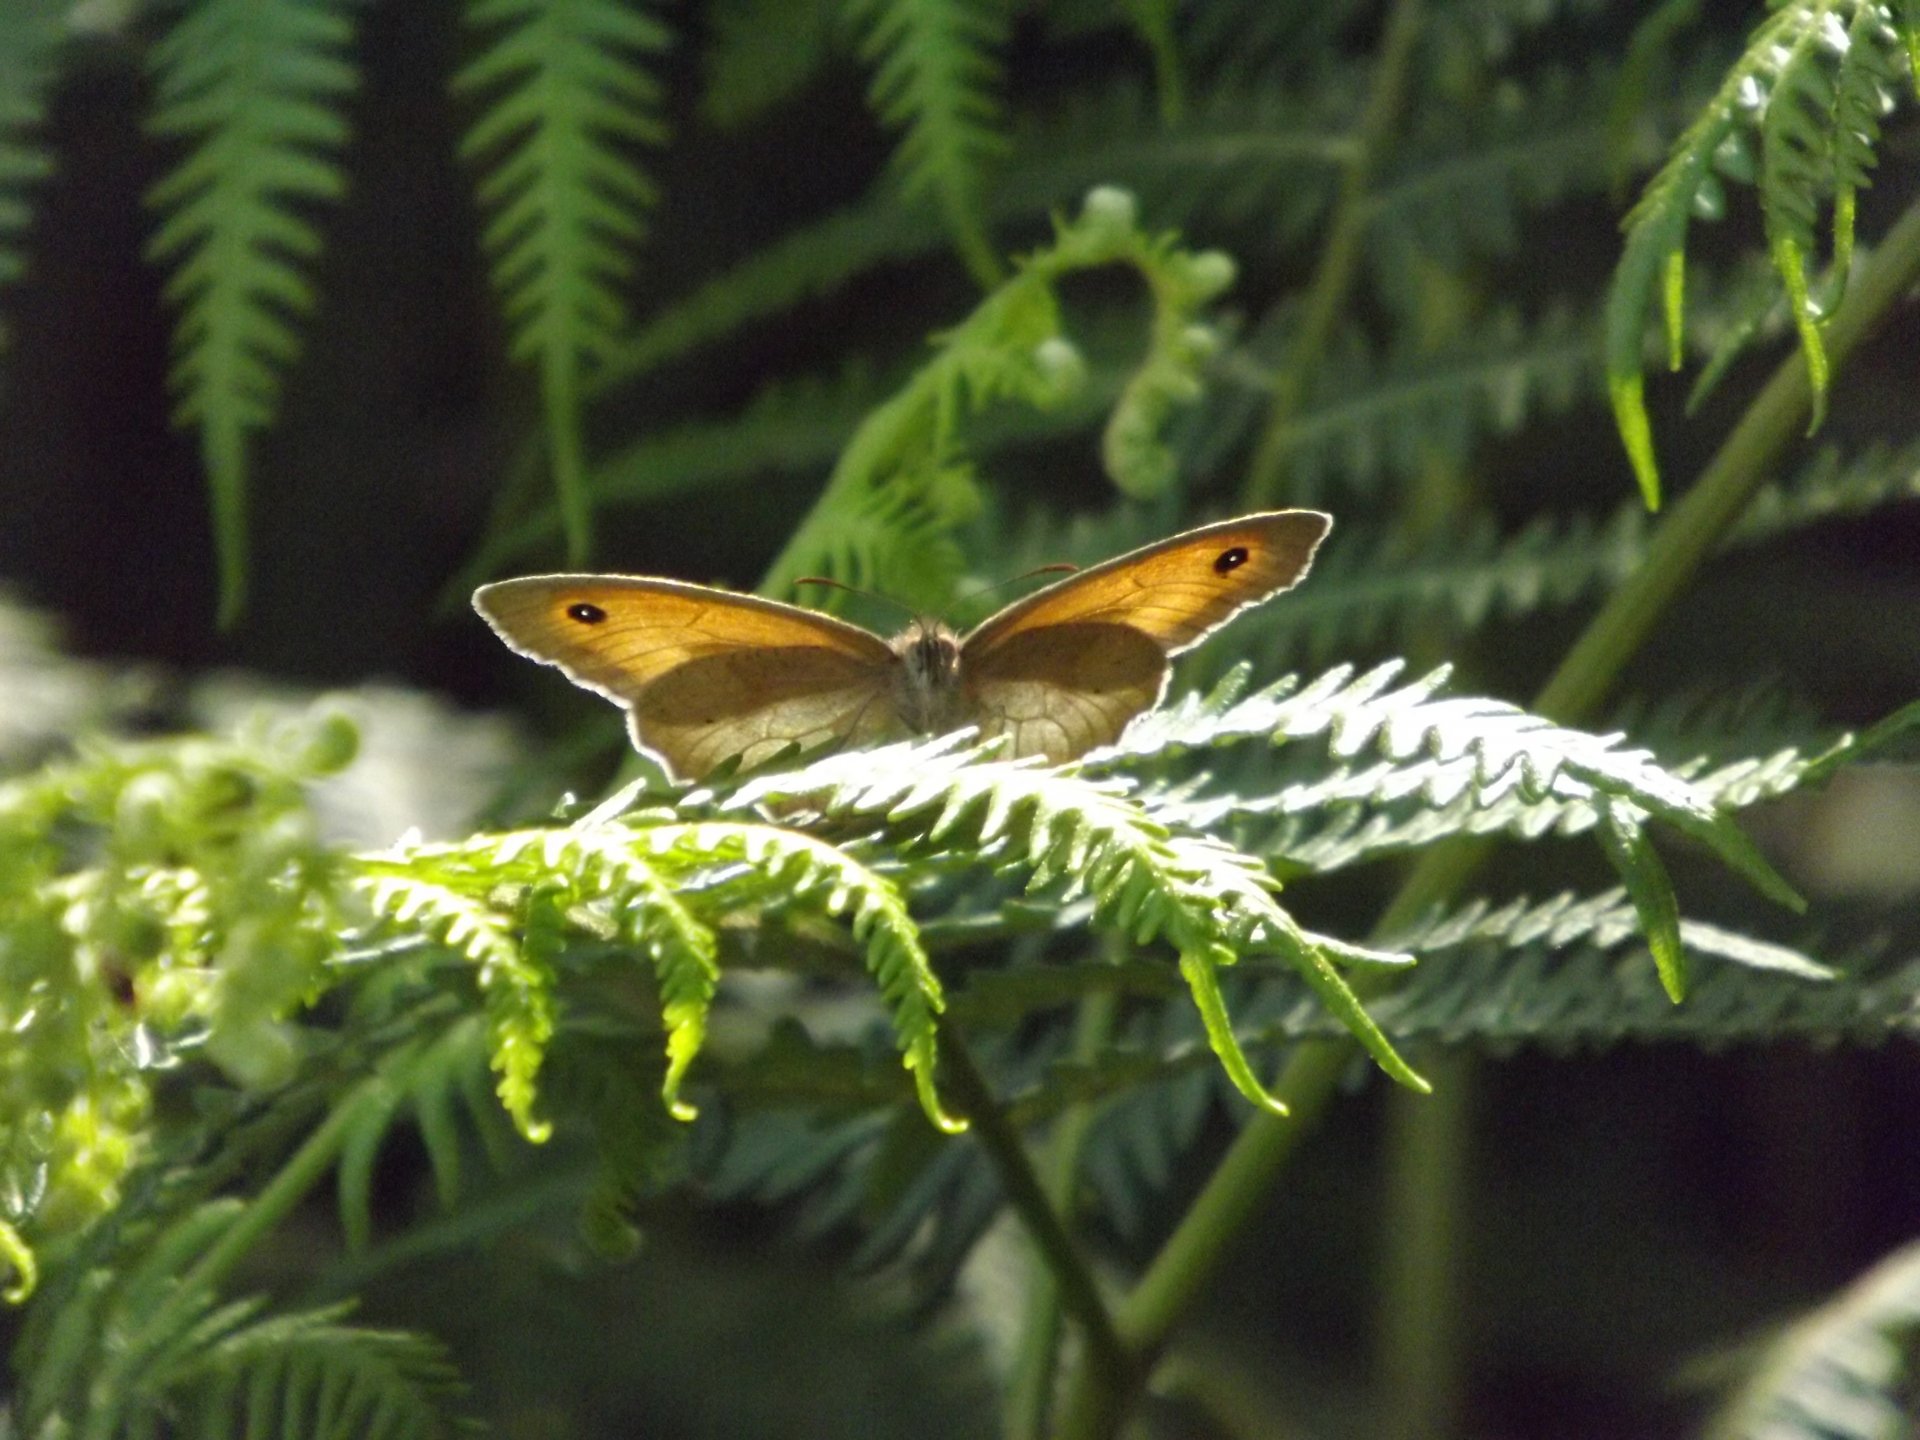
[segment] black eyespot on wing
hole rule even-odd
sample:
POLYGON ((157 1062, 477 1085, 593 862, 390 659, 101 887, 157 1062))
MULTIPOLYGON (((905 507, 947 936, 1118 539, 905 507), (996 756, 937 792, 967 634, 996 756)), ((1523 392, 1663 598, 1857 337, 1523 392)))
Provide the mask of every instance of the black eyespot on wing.
POLYGON ((571 619, 582 624, 596 625, 605 621, 607 617, 606 613, 602 608, 587 602, 577 602, 567 607, 566 614, 571 619))
POLYGON ((1244 546, 1235 546, 1221 552, 1212 564, 1215 572, 1223 575, 1229 573, 1245 564, 1250 558, 1249 552, 1244 546))

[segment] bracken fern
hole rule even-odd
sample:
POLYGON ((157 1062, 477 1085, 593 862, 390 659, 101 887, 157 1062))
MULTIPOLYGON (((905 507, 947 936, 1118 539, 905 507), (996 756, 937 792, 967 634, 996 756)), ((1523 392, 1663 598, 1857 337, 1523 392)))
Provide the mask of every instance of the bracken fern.
POLYGON ((345 106, 356 87, 351 6, 294 0, 213 0, 181 8, 150 56, 157 91, 150 128, 187 152, 148 195, 163 218, 149 245, 149 256, 171 267, 165 294, 180 314, 174 332, 176 420, 196 429, 213 499, 223 621, 237 619, 246 594, 246 499, 249 441, 276 417, 282 373, 299 352, 297 322, 313 309, 317 298, 307 272, 321 247, 320 232, 302 208, 339 199, 347 179, 337 160, 349 134, 345 106))
POLYGON ((631 151, 663 140, 659 84, 641 63, 666 47, 670 33, 632 0, 474 0, 467 16, 492 42, 459 76, 458 88, 487 102, 462 145, 465 154, 486 164, 478 194, 491 214, 483 238, 513 334, 512 353, 538 374, 547 427, 549 451, 570 557, 578 564, 590 547, 590 514, 584 495, 582 424, 583 373, 609 353, 625 324, 624 287, 656 193, 631 151))

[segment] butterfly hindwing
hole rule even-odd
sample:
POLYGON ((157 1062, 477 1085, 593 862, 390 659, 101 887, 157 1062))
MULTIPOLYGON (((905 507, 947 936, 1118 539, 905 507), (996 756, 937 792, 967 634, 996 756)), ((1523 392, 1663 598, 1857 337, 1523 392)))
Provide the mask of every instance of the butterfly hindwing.
POLYGON ((1133 716, 1156 704, 1165 687, 1170 666, 1165 651, 1146 634, 1122 625, 1083 622, 1019 629, 1004 637, 974 663, 962 659, 968 711, 984 738, 1006 735, 1010 757, 1037 755, 1058 763, 1115 740, 1133 716))
POLYGON ((818 646, 771 646, 725 650, 687 660, 645 688, 629 705, 629 728, 636 742, 663 755, 677 774, 699 777, 735 754, 746 767, 758 764, 791 744, 807 750, 833 742, 862 745, 905 735, 893 705, 886 671, 876 672, 870 661, 818 646))

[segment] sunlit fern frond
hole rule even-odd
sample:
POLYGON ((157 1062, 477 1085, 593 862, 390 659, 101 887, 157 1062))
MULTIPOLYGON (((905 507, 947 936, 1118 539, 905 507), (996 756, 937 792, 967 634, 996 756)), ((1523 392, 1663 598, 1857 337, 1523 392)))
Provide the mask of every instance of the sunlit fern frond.
POLYGON ((717 978, 715 927, 727 916, 779 901, 844 922, 875 978, 893 1021, 903 1059, 930 1119, 951 1125, 933 1090, 934 1020, 943 1002, 914 925, 892 881, 839 850, 803 834, 767 825, 715 822, 629 827, 597 824, 479 836, 459 844, 403 847, 359 860, 355 882, 386 921, 465 952, 474 964, 489 1016, 489 1047, 503 1105, 529 1139, 543 1139, 549 1127, 536 1117, 536 1080, 556 1031, 556 994, 570 966, 563 949, 570 940, 619 938, 652 967, 668 1052, 661 1097, 683 1119, 694 1113, 679 1098, 680 1081, 700 1049, 717 978), (739 883, 716 885, 720 875, 733 875, 739 883))
POLYGON ((528 945, 515 918, 496 907, 488 890, 489 872, 458 862, 429 870, 409 858, 388 863, 372 860, 362 867, 356 883, 375 914, 413 933, 424 934, 467 957, 474 966, 489 1015, 489 1047, 501 1103, 527 1138, 544 1140, 550 1129, 535 1115, 537 1074, 555 1027, 555 974, 537 945, 528 945))
POLYGON ((350 57, 354 7, 341 0, 211 0, 182 9, 150 53, 156 96, 149 127, 186 153, 148 194, 161 219, 147 252, 172 270, 164 293, 177 310, 172 377, 178 423, 197 430, 210 488, 220 566, 222 622, 235 619, 245 601, 247 442, 276 417, 281 376, 300 350, 297 321, 313 309, 316 297, 307 274, 322 244, 310 210, 340 197, 347 181, 337 159, 349 136, 345 107, 359 80, 350 57))
POLYGON ((950 741, 827 757, 794 771, 754 778, 729 799, 731 805, 800 802, 821 807, 828 817, 886 824, 889 847, 956 844, 1058 905, 1087 900, 1097 919, 1138 946, 1161 939, 1173 949, 1217 1055, 1235 1086, 1255 1104, 1272 1106, 1272 1100, 1234 1044, 1219 973, 1250 953, 1275 956, 1301 974, 1320 1001, 1389 1074, 1416 1088, 1424 1087, 1373 1024, 1334 963, 1390 959, 1302 929, 1274 897, 1270 880, 1258 860, 1210 836, 1163 826, 1142 810, 1123 784, 1011 762, 982 761, 954 748, 950 741))
POLYGON ((1350 667, 1337 667, 1295 694, 1284 684, 1217 709, 1193 698, 1136 728, 1126 743, 1150 752, 1171 745, 1218 742, 1230 736, 1325 737, 1325 759, 1316 753, 1300 777, 1277 773, 1256 793, 1245 786, 1210 787, 1184 778, 1153 787, 1143 796, 1151 812, 1173 822, 1213 829, 1233 819, 1264 822, 1249 844, 1288 868, 1325 873, 1458 834, 1575 835, 1605 824, 1609 796, 1665 817, 1745 872, 1766 892, 1787 899, 1779 883, 1733 831, 1727 812, 1821 783, 1839 767, 1907 738, 1920 724, 1920 707, 1908 707, 1858 735, 1838 734, 1811 751, 1790 745, 1760 755, 1708 756, 1696 752, 1671 769, 1654 766, 1648 751, 1621 749, 1621 737, 1557 730, 1496 702, 1474 701, 1447 717, 1448 700, 1430 700, 1445 670, 1390 691, 1399 667, 1394 662, 1354 679, 1350 667), (1457 723, 1464 728, 1451 740, 1442 734, 1457 723), (1479 739, 1466 736, 1483 725, 1489 727, 1479 739))
POLYGON ((1087 360, 1067 329, 1059 289, 1070 276, 1105 267, 1131 267, 1146 283, 1151 304, 1145 350, 1122 381, 1101 436, 1100 460, 1110 480, 1124 492, 1143 499, 1167 492, 1178 476, 1178 461, 1166 438, 1172 417, 1202 389, 1200 375, 1220 342, 1209 321, 1212 304, 1232 279, 1232 265, 1222 254, 1185 249, 1172 234, 1145 231, 1131 196, 1108 187, 1090 191, 1077 215, 1057 220, 1052 243, 1031 253, 958 324, 941 335, 933 356, 851 436, 822 494, 769 568, 761 588, 782 595, 804 574, 846 579, 848 570, 896 579, 896 597, 932 608, 945 601, 961 561, 950 532, 978 511, 967 426, 975 415, 998 403, 1051 411, 1085 391, 1087 360))
POLYGON ((1796 318, 1818 415, 1829 382, 1820 326, 1838 295, 1819 296, 1806 273, 1817 215, 1830 208, 1833 216, 1833 274, 1841 284, 1851 264, 1855 195, 1867 179, 1884 113, 1894 107, 1901 77, 1911 73, 1901 28, 1888 6, 1872 0, 1787 0, 1762 21, 1715 93, 1677 142, 1625 221, 1626 241, 1607 302, 1607 371, 1618 425, 1646 498, 1658 501, 1659 475, 1644 399, 1643 333, 1656 302, 1663 310, 1671 363, 1677 368, 1681 353, 1687 235, 1694 218, 1725 213, 1727 183, 1757 186, 1775 266, 1796 318))

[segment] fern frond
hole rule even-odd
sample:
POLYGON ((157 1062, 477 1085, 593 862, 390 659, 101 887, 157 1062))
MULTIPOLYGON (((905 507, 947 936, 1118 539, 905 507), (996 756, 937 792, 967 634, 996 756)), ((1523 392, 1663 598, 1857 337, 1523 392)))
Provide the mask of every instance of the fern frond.
POLYGON ((1235 1043, 1219 987, 1219 970, 1248 953, 1274 953, 1294 967, 1389 1075, 1417 1089, 1424 1086, 1391 1047, 1330 963, 1328 948, 1303 932, 1275 899, 1261 863, 1210 837, 1172 831, 1150 819, 1116 782, 1092 780, 1012 762, 978 761, 948 742, 888 747, 856 756, 832 756, 793 772, 751 780, 729 801, 735 805, 802 799, 834 817, 871 816, 932 843, 955 844, 1023 874, 1027 888, 1064 904, 1086 897, 1102 920, 1141 946, 1161 937, 1173 948, 1221 1063, 1245 1096, 1266 1108, 1275 1105, 1235 1043))
POLYGON ((440 1342, 419 1334, 342 1324, 351 1307, 339 1307, 258 1318, 249 1316, 198 1350, 190 1362, 175 1366, 166 1387, 186 1418, 182 1433, 210 1440, 240 1434, 275 1434, 289 1440, 346 1440, 346 1436, 383 1440, 436 1440, 472 1430, 448 1408, 464 1388, 440 1342))
POLYGON ((918 931, 896 886, 840 850, 798 832, 763 825, 707 822, 688 825, 663 825, 642 830, 638 840, 655 860, 701 869, 730 862, 754 865, 795 899, 815 899, 828 915, 850 917, 853 935, 889 1009, 897 1040, 927 1117, 940 1129, 953 1134, 966 1127, 943 1111, 933 1084, 937 1053, 936 1018, 945 1005, 941 987, 928 962, 918 931))
POLYGON ((1231 279, 1232 267, 1223 255, 1185 251, 1169 236, 1141 232, 1130 196, 1104 188, 1089 195, 1078 217, 1058 223, 1053 244, 1025 258, 1018 272, 990 293, 960 325, 942 336, 939 350, 893 398, 874 412, 850 440, 821 497, 770 568, 761 588, 783 594, 800 575, 825 574, 838 578, 863 561, 867 574, 896 575, 903 584, 893 592, 911 603, 938 604, 958 567, 959 555, 944 535, 978 506, 957 431, 961 417, 1003 399, 1050 410, 1084 388, 1087 366, 1065 331, 1057 288, 1068 275, 1108 265, 1132 266, 1147 279, 1154 307, 1148 349, 1122 388, 1103 435, 1102 457, 1115 484, 1135 496, 1161 493, 1173 482, 1175 462, 1163 438, 1169 413, 1199 392, 1199 372, 1218 342, 1203 316, 1231 279))
POLYGON ((194 1256, 181 1247, 234 1224, 236 1204, 194 1210, 161 1234, 128 1280, 105 1268, 92 1271, 82 1290, 96 1301, 67 1312, 95 1316, 99 1329, 72 1334, 87 1371, 64 1375, 45 1351, 24 1378, 22 1412, 40 1424, 90 1440, 174 1432, 209 1437, 258 1432, 302 1437, 450 1436, 470 1429, 446 1407, 461 1386, 439 1343, 422 1336, 339 1324, 346 1307, 264 1318, 259 1300, 216 1305, 205 1293, 182 1290, 171 1280, 194 1256))
POLYGON ((1915 1367, 1913 1357, 1916 1332, 1920 1332, 1920 1245, 1909 1244, 1887 1256, 1827 1303, 1793 1322, 1746 1360, 1747 1377, 1703 1431, 1707 1440, 1876 1440, 1908 1433, 1911 1426, 1915 1367))
POLYGON ((353 882, 375 913, 463 953, 476 966, 478 983, 488 1004, 491 1065, 499 1073, 498 1090, 501 1103, 525 1137, 536 1142, 546 1139, 551 1127, 535 1117, 536 1077, 555 1026, 553 971, 523 945, 511 921, 486 901, 448 883, 421 875, 413 855, 397 852, 386 858, 368 857, 353 882))
MULTIPOLYGON (((1379 534, 1362 521, 1345 528, 1343 541, 1316 558, 1312 581, 1281 603, 1244 617, 1236 625, 1236 653, 1260 658, 1259 670, 1279 671, 1302 660, 1398 647, 1413 633, 1442 619, 1465 633, 1498 618, 1516 618, 1578 604, 1611 591, 1643 562, 1654 530, 1642 504, 1629 500, 1600 522, 1585 517, 1536 519, 1517 534, 1502 537, 1488 516, 1471 516, 1445 534, 1411 547, 1401 534, 1379 534)), ((1920 446, 1871 447, 1852 457, 1825 445, 1788 480, 1761 486, 1724 539, 1727 551, 1763 543, 1830 519, 1867 514, 1897 500, 1920 497, 1920 446)))
POLYGON ((1543 4, 1536 0, 1464 0, 1448 12, 1448 24, 1434 37, 1435 57, 1431 63, 1444 74, 1449 66, 1459 65, 1464 54, 1486 64, 1506 57, 1527 40, 1558 26, 1570 26, 1608 12, 1605 0, 1553 0, 1543 4))
MULTIPOLYGON (((1604 850, 1627 882, 1660 959, 1678 963, 1677 909, 1643 825, 1653 815, 1707 846, 1764 894, 1797 910, 1805 905, 1708 794, 1658 766, 1647 751, 1620 749, 1621 737, 1568 730, 1499 701, 1433 698, 1447 674, 1445 667, 1397 691, 1388 689, 1400 667, 1391 662, 1355 679, 1350 667, 1337 667, 1297 692, 1289 681, 1224 706, 1190 700, 1142 718, 1125 736, 1117 753, 1128 756, 1265 735, 1277 742, 1322 734, 1338 767, 1304 802, 1343 821, 1349 845, 1361 849, 1392 824, 1387 815, 1342 811, 1320 786, 1352 785, 1383 801, 1418 796, 1422 808, 1458 807, 1471 815, 1515 795, 1530 809, 1541 802, 1575 801, 1591 806, 1604 850), (1343 775, 1344 763, 1370 749, 1384 757, 1381 764, 1343 775)), ((1174 800, 1175 811, 1193 819, 1191 800, 1174 800)))
POLYGON ((247 447, 251 435, 271 424, 277 411, 280 375, 300 349, 296 320, 312 310, 316 299, 307 272, 322 243, 304 208, 337 199, 346 185, 337 157, 349 134, 343 107, 359 79, 348 55, 353 36, 352 7, 343 0, 211 0, 184 9, 150 53, 156 93, 151 130, 188 146, 188 153, 148 194, 163 218, 148 247, 149 257, 172 267, 164 294, 179 313, 173 340, 177 424, 196 428, 208 475, 221 581, 220 621, 231 624, 245 603, 247 447))
MULTIPOLYGON (((701 1047, 718 980, 717 943, 714 933, 683 904, 665 878, 633 852, 630 836, 580 826, 545 841, 548 864, 563 850, 570 869, 594 890, 596 902, 605 905, 621 936, 647 954, 656 972, 667 1035, 667 1069, 662 1085, 662 1100, 676 1119, 691 1120, 697 1112, 679 1098, 680 1084, 701 1047)), ((498 851, 501 861, 511 860, 514 847, 506 844, 498 851)))
POLYGON ((897 159, 908 198, 931 192, 968 267, 982 284, 996 283, 1003 268, 985 228, 981 199, 987 167, 1003 156, 1008 146, 1003 133, 1000 50, 1006 39, 1006 14, 996 0, 852 0, 853 15, 867 29, 860 52, 875 68, 870 101, 884 123, 903 132, 897 159))
POLYGON ((71 1428, 89 1440, 121 1434, 138 1423, 161 1396, 157 1382, 199 1343, 246 1316, 249 1304, 223 1306, 189 1275, 194 1263, 231 1234, 246 1206, 230 1197, 130 1227, 133 1244, 107 1248, 114 1263, 85 1269, 38 1344, 29 1346, 21 1413, 41 1432, 71 1428))
POLYGON ((1701 960, 1685 1005, 1673 1006, 1644 963, 1621 890, 1584 898, 1561 894, 1544 902, 1470 903, 1396 937, 1417 945, 1422 959, 1405 984, 1376 1004, 1396 1033, 1501 1047, 1527 1043, 1561 1051, 1633 1041, 1682 1040, 1705 1046, 1773 1042, 1790 1035, 1821 1043, 1875 1043, 1912 1029, 1911 995, 1920 963, 1892 956, 1852 962, 1837 974, 1801 949, 1696 922, 1682 922, 1687 949, 1701 960))
POLYGON ((479 197, 491 214, 482 236, 512 331, 512 354, 539 375, 551 461, 572 564, 583 561, 591 541, 581 417, 584 371, 607 355, 626 323, 624 287, 656 192, 634 159, 634 147, 661 141, 660 85, 642 63, 668 46, 669 32, 632 0, 472 0, 470 22, 499 36, 456 80, 458 89, 486 94, 486 107, 462 143, 462 155, 486 163, 479 197))
MULTIPOLYGON (((809 377, 771 382, 737 413, 718 420, 693 421, 641 437, 594 466, 589 495, 594 508, 651 505, 697 490, 708 496, 767 475, 798 475, 828 471, 862 422, 905 377, 877 377, 870 366, 856 365, 832 378, 809 377)), ((1085 382, 1046 411, 995 407, 981 416, 970 432, 970 449, 982 457, 1092 429, 1123 395, 1132 370, 1095 362, 1088 367, 1085 382)), ((549 547, 560 533, 560 517, 551 505, 542 505, 514 523, 500 525, 445 588, 449 604, 463 604, 474 588, 510 564, 549 547)), ((841 577, 898 595, 926 582, 927 567, 922 553, 905 590, 893 589, 893 575, 854 579, 877 556, 913 553, 913 538, 871 525, 842 539, 841 551, 851 569, 841 577)), ((955 520, 972 509, 971 487, 956 483, 954 514, 937 494, 902 518, 924 518, 923 539, 938 552, 955 520)), ((1114 315, 1137 340, 1138 317, 1114 315)), ((1035 566, 1059 559, 1057 550, 1033 562, 1035 566)), ((1099 327, 1102 317, 1091 317, 1089 329, 1099 327)))
POLYGON ((1310 233, 1330 202, 1338 166, 1348 151, 1356 97, 1363 89, 1361 72, 1353 66, 1330 64, 1284 81, 1268 73, 1230 75, 1201 87, 1177 123, 1165 120, 1156 97, 1144 87, 1117 81, 1065 98, 1044 114, 1021 117, 1011 158, 990 201, 996 218, 1011 224, 1062 204, 1096 184, 1122 185, 1162 222, 1214 231, 1228 224, 1253 226, 1255 247, 1283 246, 1310 233))
MULTIPOLYGON (((1597 372, 1594 337, 1588 325, 1565 312, 1554 311, 1531 324, 1510 311, 1491 315, 1451 348, 1375 358, 1354 333, 1334 348, 1316 374, 1310 399, 1273 439, 1287 467, 1291 494, 1305 502, 1329 494, 1337 480, 1364 492, 1375 489, 1384 474, 1407 477, 1438 461, 1463 459, 1483 436, 1511 433, 1538 416, 1562 413, 1585 401, 1597 372)), ((1252 356, 1234 355, 1222 362, 1225 375, 1270 390, 1274 379, 1252 356)))
MULTIPOLYGON (((1524 1045, 1558 1053, 1673 1040, 1711 1049, 1797 1037, 1817 1044, 1877 1044, 1914 1031, 1912 996, 1920 974, 1920 958, 1879 955, 1834 970, 1801 949, 1695 921, 1681 922, 1683 944, 1695 964, 1685 1005, 1675 1005, 1647 959, 1641 919, 1622 888, 1587 897, 1563 894, 1538 902, 1520 898, 1498 906, 1480 899, 1427 919, 1390 938, 1417 951, 1420 959, 1393 989, 1370 1002, 1382 1024, 1399 1042, 1468 1045, 1502 1054, 1524 1045)), ((1217 1068, 1193 1029, 1167 1007, 1142 1008, 1149 1018, 1087 1059, 1051 1058, 1009 1104, 1024 1123, 1038 1123, 1072 1106, 1139 1094, 1217 1068)), ((1154 1001, 1164 994, 1164 979, 1139 966, 1115 978, 1106 966, 1016 966, 980 976, 954 1000, 957 1013, 980 1009, 1009 1025, 1091 993, 1116 992, 1154 1001)), ((1298 978, 1273 966, 1255 966, 1236 1005, 1238 1039, 1249 1050, 1337 1035, 1336 1023, 1307 1000, 1298 978)))
MULTIPOLYGON (((432 1168, 441 1205, 450 1209, 460 1197, 461 1125, 455 1114, 456 1098, 463 1106, 473 1127, 484 1130, 490 1111, 484 1102, 488 1036, 486 1026, 475 1016, 451 1020, 440 1017, 443 1028, 410 1043, 402 1043, 377 1058, 374 1066, 381 1083, 365 1088, 358 1103, 351 1106, 335 1175, 339 1210, 349 1249, 362 1252, 372 1241, 372 1192, 375 1162, 403 1103, 412 1110, 432 1168)), ((417 1007, 410 1018, 417 1028, 429 1022, 422 1010, 448 1007, 417 1007)))
POLYGON ((599 372, 588 380, 591 393, 598 396, 659 368, 702 345, 711 344, 757 320, 780 314, 811 298, 835 293, 858 275, 883 262, 924 255, 940 246, 944 237, 937 222, 883 194, 794 231, 694 287, 690 293, 654 314, 611 350, 599 372))
POLYGON ((1186 47, 1200 68, 1232 77, 1242 70, 1285 78, 1299 62, 1312 63, 1332 47, 1332 39, 1355 22, 1363 7, 1355 0, 1334 0, 1311 6, 1274 5, 1267 3, 1227 3, 1223 1, 1194 9, 1182 19, 1186 47))
POLYGON ((898 1041, 929 1118, 944 1128, 952 1127, 934 1092, 935 1020, 943 1001, 912 920, 892 882, 827 844, 794 831, 728 822, 630 827, 587 821, 565 829, 514 831, 453 844, 414 846, 359 859, 354 883, 383 917, 466 953, 477 966, 490 1017, 489 1044, 503 1105, 529 1139, 544 1139, 548 1127, 533 1118, 536 1078, 555 1030, 555 991, 566 931, 581 931, 624 940, 651 959, 658 982, 668 1047, 662 1099, 679 1119, 694 1114, 679 1098, 679 1085, 701 1046, 719 972, 713 920, 738 908, 764 906, 771 889, 785 901, 846 919, 891 1012, 898 1041), (746 898, 713 883, 716 874, 737 873, 744 863, 758 882, 746 898))
POLYGON ((32 0, 10 0, 0 6, 0 285, 10 284, 22 275, 26 262, 21 243, 33 220, 32 193, 51 171, 54 164, 39 132, 45 121, 46 101, 55 73, 63 31, 58 13, 32 0))
MULTIPOLYGON (((983 202, 989 223, 1030 226, 1102 185, 1140 186, 1145 211, 1167 225, 1197 213, 1257 219, 1264 236, 1274 222, 1273 207, 1279 203, 1286 236, 1305 233, 1321 213, 1345 142, 1335 116, 1343 120, 1352 106, 1353 77, 1344 74, 1317 86, 1304 102, 1289 88, 1249 83, 1207 94, 1180 128, 1169 133, 1143 90, 1109 86, 1018 133, 1014 155, 983 202)), ((940 226, 889 189, 786 235, 701 284, 642 324, 611 356, 590 387, 596 396, 758 321, 784 312, 806 300, 834 293, 875 266, 922 258, 944 243, 940 226)))
POLYGON ((1398 690, 1386 690, 1400 670, 1396 661, 1354 679, 1350 666, 1335 667, 1295 695, 1285 682, 1221 709, 1190 699, 1135 726, 1124 743, 1133 754, 1265 734, 1292 739, 1325 734, 1332 766, 1299 781, 1281 783, 1258 795, 1200 793, 1188 782, 1163 785, 1142 796, 1152 812, 1170 822, 1212 829, 1232 817, 1272 816, 1280 822, 1263 836, 1259 848, 1294 868, 1325 872, 1458 834, 1575 835, 1605 824, 1609 806, 1625 802, 1661 816, 1713 849, 1773 898, 1792 904, 1791 894, 1732 826, 1726 812, 1823 782, 1834 771, 1920 728, 1920 707, 1906 707, 1860 735, 1842 735, 1811 755, 1791 745, 1769 755, 1714 762, 1702 756, 1663 770, 1642 750, 1620 750, 1620 737, 1559 730, 1498 702, 1475 701, 1448 715, 1452 701, 1430 699, 1447 674, 1443 668, 1398 690), (1487 719, 1503 737, 1489 753, 1468 734, 1487 719), (1426 707, 1439 706, 1430 728, 1426 707), (1357 764, 1369 750, 1381 758, 1357 764))
MULTIPOLYGON (((1406 315, 1418 314, 1420 281, 1432 265, 1457 274, 1479 259, 1508 256, 1519 246, 1526 218, 1574 196, 1606 193, 1616 164, 1642 157, 1616 155, 1610 128, 1610 107, 1620 81, 1617 66, 1604 60, 1579 73, 1552 66, 1537 73, 1503 79, 1498 102, 1469 107, 1427 106, 1415 113, 1416 130, 1393 148, 1392 167, 1377 183, 1369 207, 1368 245, 1377 288, 1406 315)), ((1659 103, 1649 101, 1636 115, 1659 115, 1659 103)))
POLYGON ((1797 319, 1818 415, 1827 387, 1827 367, 1819 330, 1820 315, 1804 273, 1816 213, 1830 202, 1835 210, 1835 269, 1851 254, 1853 194, 1864 183, 1878 136, 1878 117, 1893 104, 1893 78, 1909 62, 1884 6, 1871 0, 1788 0, 1756 28, 1745 51, 1672 151, 1624 223, 1627 236, 1607 304, 1607 370, 1617 423, 1648 504, 1658 505, 1659 477, 1644 400, 1642 335, 1657 292, 1664 312, 1671 363, 1678 368, 1683 322, 1687 227, 1695 213, 1716 216, 1724 210, 1722 179, 1758 184, 1776 268, 1797 319))

